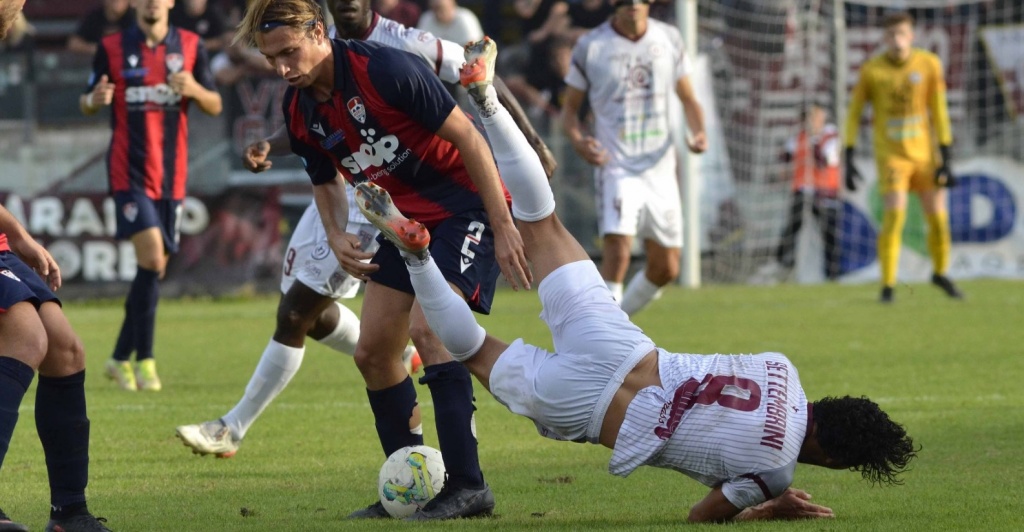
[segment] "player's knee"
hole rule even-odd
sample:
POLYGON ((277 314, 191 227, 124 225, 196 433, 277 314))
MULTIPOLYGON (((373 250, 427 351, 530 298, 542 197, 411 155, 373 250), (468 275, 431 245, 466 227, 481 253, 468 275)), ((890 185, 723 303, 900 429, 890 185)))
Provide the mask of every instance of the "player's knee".
POLYGON ((373 346, 365 345, 361 342, 357 346, 353 355, 354 361, 358 369, 364 376, 371 375, 377 375, 385 373, 396 363, 394 359, 387 354, 384 349, 375 349, 373 346))
POLYGON ((84 346, 80 338, 72 332, 68 331, 64 333, 53 335, 49 338, 49 342, 45 365, 48 375, 66 376, 82 371, 85 367, 85 353, 84 346))
POLYGON ((284 335, 282 336, 295 337, 301 339, 307 335, 316 322, 316 316, 309 316, 304 313, 288 307, 278 307, 276 329, 275 336, 284 335))
POLYGON ((677 278, 680 272, 678 263, 670 263, 664 264, 653 264, 649 263, 646 275, 650 282, 657 286, 665 286, 677 278))

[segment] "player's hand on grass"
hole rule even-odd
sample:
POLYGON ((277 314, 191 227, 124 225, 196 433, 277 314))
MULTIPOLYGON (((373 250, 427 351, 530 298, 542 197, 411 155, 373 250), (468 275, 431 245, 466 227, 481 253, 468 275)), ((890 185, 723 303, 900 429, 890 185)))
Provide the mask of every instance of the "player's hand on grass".
POLYGON ((810 502, 811 495, 805 491, 793 488, 787 488, 783 494, 760 505, 769 512, 771 519, 781 519, 785 520, 819 518, 834 518, 834 513, 830 508, 810 502))
POLYGON ((111 105, 115 89, 115 85, 109 81, 108 75, 103 74, 92 90, 88 97, 88 101, 89 107, 96 108, 111 105))
POLYGON ((348 233, 343 233, 329 236, 329 244, 339 262, 340 267, 352 276, 364 282, 369 280, 368 276, 379 269, 379 265, 372 264, 368 262, 375 254, 362 251, 362 244, 358 236, 348 233))
POLYGON ((248 145, 244 151, 242 157, 243 166, 252 173, 260 173, 272 167, 272 162, 268 158, 270 153, 271 147, 270 143, 265 140, 261 140, 248 145))
POLYGON ((62 281, 59 267, 52 255, 42 246, 31 237, 17 238, 12 237, 9 241, 9 245, 12 251, 20 257, 22 261, 35 271, 47 284, 54 292, 62 286, 62 281))
POLYGON ((856 167, 854 163, 854 148, 850 147, 846 149, 845 166, 845 185, 848 191, 856 191, 858 185, 863 179, 856 167))

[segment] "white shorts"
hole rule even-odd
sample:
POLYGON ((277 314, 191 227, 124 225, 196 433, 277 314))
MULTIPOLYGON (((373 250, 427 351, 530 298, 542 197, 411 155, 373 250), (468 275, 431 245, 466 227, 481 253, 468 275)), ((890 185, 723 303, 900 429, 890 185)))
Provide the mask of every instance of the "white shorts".
POLYGON ((543 436, 561 440, 597 442, 608 405, 626 376, 655 346, 642 330, 631 322, 612 297, 593 262, 588 260, 567 264, 557 269, 541 282, 538 291, 543 307, 541 317, 551 329, 555 353, 516 340, 500 356, 491 371, 490 386, 492 394, 513 412, 531 418, 543 436))
POLYGON ((595 169, 596 201, 598 216, 598 228, 600 236, 608 234, 626 235, 656 242, 665 247, 678 249, 683 243, 683 225, 681 201, 678 180, 676 154, 674 150, 669 150, 658 162, 643 172, 638 173, 616 166, 606 166, 595 169))
MULTIPOLYGON (((326 233, 315 204, 311 203, 306 209, 292 234, 284 259, 282 271, 281 292, 285 294, 296 280, 321 295, 334 299, 354 297, 358 291, 360 282, 341 269, 337 260, 329 245, 326 233)), ((379 231, 369 223, 360 223, 349 220, 346 231, 359 236, 363 251, 374 252, 378 246, 375 238, 379 231)))

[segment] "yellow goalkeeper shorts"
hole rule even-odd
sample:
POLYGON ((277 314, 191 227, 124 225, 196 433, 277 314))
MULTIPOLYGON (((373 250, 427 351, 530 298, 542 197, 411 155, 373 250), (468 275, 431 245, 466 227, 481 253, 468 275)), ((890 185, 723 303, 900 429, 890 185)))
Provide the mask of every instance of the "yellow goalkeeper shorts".
POLYGON ((913 161, 899 157, 886 157, 880 159, 878 163, 878 172, 880 183, 880 190, 883 195, 890 192, 925 191, 937 188, 935 181, 936 164, 929 162, 913 161))

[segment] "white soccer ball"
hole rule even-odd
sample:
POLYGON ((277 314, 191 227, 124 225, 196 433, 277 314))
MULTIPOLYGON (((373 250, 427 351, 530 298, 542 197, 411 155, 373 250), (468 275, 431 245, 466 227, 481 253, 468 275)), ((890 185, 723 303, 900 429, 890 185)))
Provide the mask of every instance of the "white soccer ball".
POLYGON ((406 447, 394 452, 385 462, 381 468, 378 481, 378 491, 381 503, 393 518, 402 518, 410 516, 429 501, 442 489, 445 479, 445 468, 440 450, 427 446, 419 445, 406 447))

